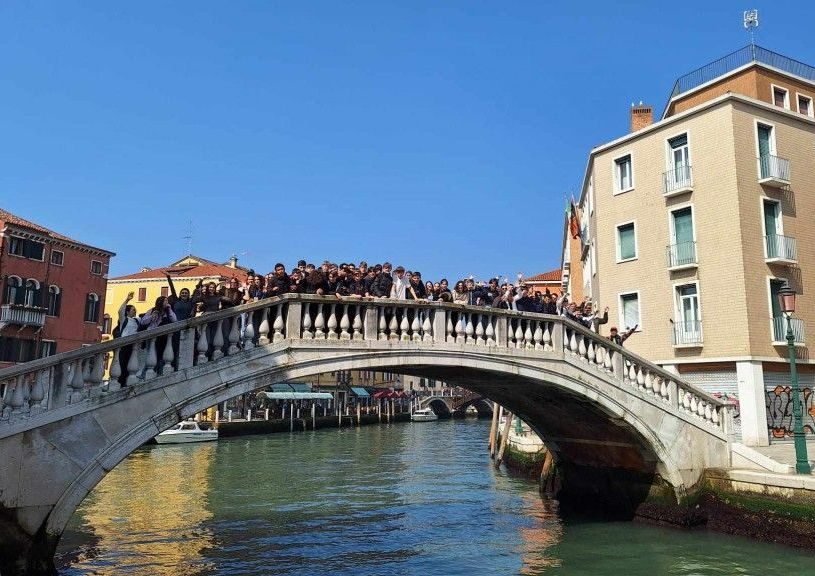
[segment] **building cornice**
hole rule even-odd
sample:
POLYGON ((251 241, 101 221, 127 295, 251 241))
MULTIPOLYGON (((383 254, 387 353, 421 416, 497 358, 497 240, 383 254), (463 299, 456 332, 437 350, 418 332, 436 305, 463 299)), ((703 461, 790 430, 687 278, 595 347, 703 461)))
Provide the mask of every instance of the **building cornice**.
MULTIPOLYGON (((661 366, 668 365, 677 365, 681 364, 685 365, 719 363, 748 362, 770 362, 775 363, 788 364, 788 360, 784 358, 759 356, 735 356, 733 357, 723 357, 703 358, 681 359, 677 358, 669 359, 654 360, 653 362, 661 366)), ((807 364, 811 365, 815 364, 815 359, 806 360, 802 359, 796 359, 796 364, 807 364)))
POLYGON ((0 236, 16 237, 35 240, 53 246, 57 246, 70 248, 80 252, 88 253, 104 257, 110 258, 116 255, 115 253, 99 248, 77 242, 73 242, 69 240, 54 237, 28 228, 15 225, 11 223, 6 223, 4 227, 0 232, 0 236))

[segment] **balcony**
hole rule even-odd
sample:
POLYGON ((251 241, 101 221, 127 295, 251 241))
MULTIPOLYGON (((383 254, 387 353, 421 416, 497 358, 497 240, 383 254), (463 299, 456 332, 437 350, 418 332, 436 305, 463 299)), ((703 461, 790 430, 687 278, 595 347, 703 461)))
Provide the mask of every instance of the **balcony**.
POLYGON ((790 171, 789 160, 768 154, 759 157, 758 161, 759 167, 759 183, 774 186, 781 187, 789 185, 790 181, 790 171))
POLYGON ((29 326, 39 328, 43 327, 45 323, 46 313, 46 309, 42 308, 16 304, 7 304, 0 307, 0 328, 9 325, 15 325, 23 327, 29 326))
MULTIPOLYGON (((787 345, 786 335, 787 329, 787 322, 784 316, 771 318, 773 341, 773 345, 787 345)), ((805 341, 804 325, 803 320, 796 318, 790 318, 790 322, 795 340, 795 345, 803 345, 805 341)))
POLYGON ((703 343, 703 336, 701 322, 696 321, 690 322, 679 321, 673 323, 673 341, 672 343, 674 347, 701 347, 703 343))
POLYGON ((797 246, 795 237, 777 235, 768 235, 764 237, 765 241, 765 262, 770 263, 786 263, 793 264, 797 262, 797 246))
POLYGON ((666 247, 667 262, 668 270, 673 271, 694 268, 698 265, 696 250, 696 241, 690 241, 671 245, 666 247))
POLYGON ((679 165, 675 170, 671 170, 663 173, 663 181, 664 185, 663 194, 664 197, 670 197, 688 192, 692 192, 693 188, 692 173, 691 165, 679 165))

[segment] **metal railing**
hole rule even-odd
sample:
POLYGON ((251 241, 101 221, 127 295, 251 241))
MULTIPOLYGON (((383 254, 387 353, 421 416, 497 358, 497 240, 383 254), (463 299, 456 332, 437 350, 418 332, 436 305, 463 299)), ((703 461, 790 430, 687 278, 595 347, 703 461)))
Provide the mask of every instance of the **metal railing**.
POLYGON ((664 194, 669 195, 676 192, 691 189, 693 186, 691 165, 681 165, 673 170, 667 171, 663 174, 664 188, 664 194))
POLYGON ((777 259, 793 262, 797 262, 797 245, 796 238, 782 235, 774 234, 765 236, 766 260, 777 259))
POLYGON ((679 321, 673 323, 673 345, 677 346, 703 344, 703 339, 702 326, 700 321, 679 321))
POLYGON ((773 180, 789 182, 790 178, 790 164, 788 159, 768 154, 759 156, 759 180, 773 180))
POLYGON ((684 243, 673 244, 666 247, 667 262, 668 268, 674 268, 684 266, 697 265, 696 241, 682 242, 684 243))
POLYGON ((753 62, 759 62, 809 80, 815 80, 815 67, 811 66, 756 45, 751 44, 697 69, 678 78, 671 92, 671 98, 695 88, 729 72, 753 62))
POLYGON ((0 324, 6 325, 8 324, 12 325, 42 327, 45 325, 46 311, 44 308, 25 306, 27 305, 8 304, 0 306, 0 324))
POLYGON ((593 371, 624 389, 649 396, 667 411, 727 434, 727 404, 634 353, 564 317, 431 302, 362 298, 338 299, 306 295, 287 295, 242 305, 0 370, 0 383, 3 387, 0 409, 0 439, 9 425, 28 430, 55 410, 60 418, 96 409, 102 402, 117 402, 138 392, 140 386, 153 386, 151 381, 165 377, 181 379, 219 368, 209 365, 230 362, 233 370, 237 365, 232 357, 243 355, 239 362, 243 366, 257 349, 278 350, 319 347, 353 351, 401 347, 412 351, 441 346, 459 352, 493 354, 501 350, 513 350, 512 355, 537 355, 549 359, 557 359, 585 371, 593 371))
MULTIPOLYGON (((782 342, 786 343, 787 325, 787 318, 783 316, 772 318, 773 342, 782 342)), ((796 344, 802 344, 805 342, 804 321, 798 318, 790 318, 789 320, 792 329, 796 344)))

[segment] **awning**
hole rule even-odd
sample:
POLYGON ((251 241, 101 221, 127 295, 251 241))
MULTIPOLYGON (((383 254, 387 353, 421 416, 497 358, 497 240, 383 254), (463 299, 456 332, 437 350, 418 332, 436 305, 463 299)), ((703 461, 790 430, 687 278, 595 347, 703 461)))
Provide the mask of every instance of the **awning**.
POLYGON ((272 392, 286 392, 311 393, 311 385, 307 383, 277 383, 272 385, 272 392))
POLYGON ((271 400, 333 400, 332 394, 324 392, 290 392, 258 392, 258 396, 262 395, 271 400))
POLYGON ((351 390, 357 397, 364 398, 370 397, 370 394, 364 389, 366 388, 358 387, 351 387, 351 390))

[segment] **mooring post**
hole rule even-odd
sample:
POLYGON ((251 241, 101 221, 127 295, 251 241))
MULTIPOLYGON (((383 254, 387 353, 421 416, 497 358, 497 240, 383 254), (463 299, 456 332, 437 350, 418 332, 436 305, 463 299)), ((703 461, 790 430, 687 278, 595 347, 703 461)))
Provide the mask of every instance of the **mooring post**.
POLYGON ((510 431, 513 418, 513 414, 511 412, 507 412, 504 427, 501 438, 500 448, 497 457, 495 461, 495 466, 499 467, 502 461, 508 440, 508 436, 510 431))
POLYGON ((493 409, 491 425, 489 436, 489 453, 490 457, 493 457, 495 453, 495 445, 497 430, 498 428, 499 406, 497 402, 493 402, 493 409))

